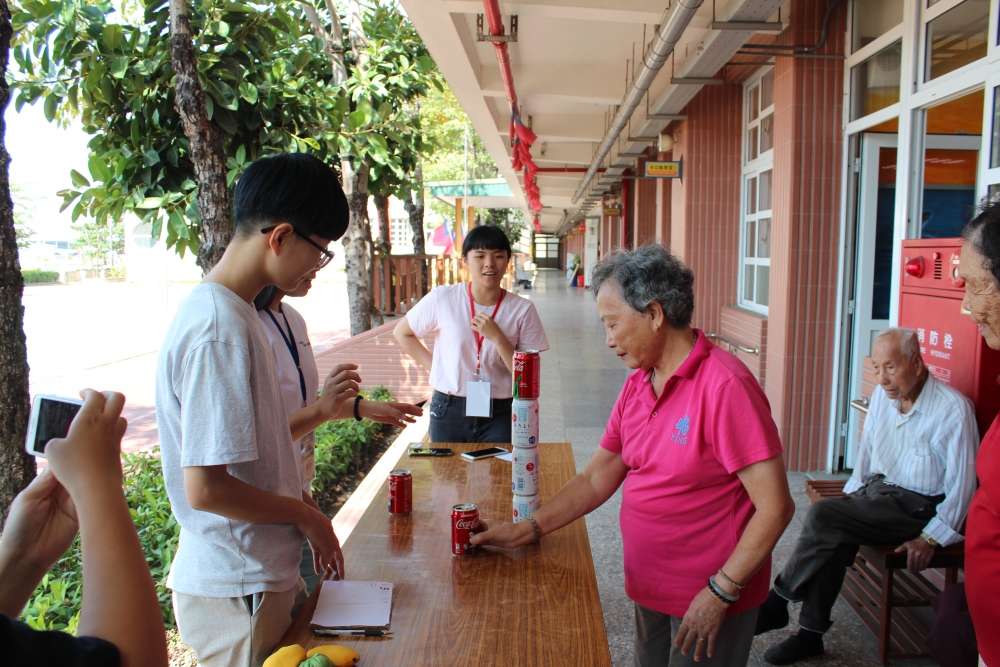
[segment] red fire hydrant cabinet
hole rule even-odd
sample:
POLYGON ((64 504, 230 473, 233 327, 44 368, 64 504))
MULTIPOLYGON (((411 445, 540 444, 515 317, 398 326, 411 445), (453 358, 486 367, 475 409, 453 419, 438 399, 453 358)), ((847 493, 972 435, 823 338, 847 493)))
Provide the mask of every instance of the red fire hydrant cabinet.
POLYGON ((899 317, 899 326, 916 329, 923 359, 935 378, 957 389, 970 398, 975 404, 980 437, 984 435, 1000 409, 1000 353, 988 347, 962 304, 965 288, 958 271, 962 239, 917 239, 903 241, 899 317))

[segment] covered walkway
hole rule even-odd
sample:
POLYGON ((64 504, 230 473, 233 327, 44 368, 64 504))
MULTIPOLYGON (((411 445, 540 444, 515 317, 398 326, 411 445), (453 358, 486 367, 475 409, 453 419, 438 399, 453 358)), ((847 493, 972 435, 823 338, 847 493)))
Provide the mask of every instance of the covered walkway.
MULTIPOLYGON (((543 442, 571 441, 578 471, 584 467, 599 443, 608 417, 630 370, 606 347, 604 328, 598 317, 595 299, 589 291, 567 287, 563 273, 553 270, 540 270, 533 290, 521 292, 536 305, 552 349, 542 355, 542 380, 540 436, 543 442)), ((624 593, 621 541, 618 519, 621 496, 620 490, 610 501, 586 518, 610 649, 615 667, 631 667, 634 632, 633 606, 624 593)), ((830 666, 878 666, 876 640, 841 598, 834 609, 834 627, 826 636, 826 656, 802 664, 830 666)), ((773 578, 789 556, 810 502, 803 491, 806 473, 789 473, 789 482, 797 508, 796 515, 774 552, 773 578)), ((767 648, 798 629, 794 622, 789 629, 756 638, 748 666, 765 665, 761 657, 767 648)), ((913 667, 937 664, 931 660, 905 660, 892 663, 913 667)))

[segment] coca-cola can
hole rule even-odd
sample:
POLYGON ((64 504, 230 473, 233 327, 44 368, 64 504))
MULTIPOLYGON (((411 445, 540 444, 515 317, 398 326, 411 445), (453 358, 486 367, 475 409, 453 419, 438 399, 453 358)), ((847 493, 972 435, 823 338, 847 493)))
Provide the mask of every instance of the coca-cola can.
POLYGON ((513 398, 531 399, 540 397, 540 353, 535 350, 518 350, 513 353, 513 379, 512 394, 513 398))
POLYGON ((514 447, 512 451, 512 491, 515 495, 536 496, 539 491, 539 451, 537 447, 526 448, 514 447))
POLYGON ((512 425, 511 434, 513 447, 537 447, 539 440, 539 404, 538 399, 522 399, 514 398, 512 402, 512 425))
POLYGON ((410 470, 401 469, 397 469, 390 472, 388 479, 388 510, 391 515, 409 515, 412 511, 412 475, 410 470))
POLYGON ((451 517, 452 523, 452 552, 454 556, 471 556, 477 553, 478 547, 470 543, 470 538, 479 532, 479 513, 476 504, 460 504, 453 506, 451 517))
POLYGON ((540 505, 538 494, 529 496, 513 495, 513 522, 516 523, 526 519, 539 509, 540 505))

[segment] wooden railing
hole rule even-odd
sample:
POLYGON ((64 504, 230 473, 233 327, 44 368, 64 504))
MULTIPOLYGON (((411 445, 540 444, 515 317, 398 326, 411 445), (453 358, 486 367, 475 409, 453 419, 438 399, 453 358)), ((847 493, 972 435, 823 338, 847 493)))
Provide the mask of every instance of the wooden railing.
MULTIPOLYGON (((375 278, 373 288, 376 305, 383 314, 391 314, 402 315, 434 287, 469 281, 468 272, 460 258, 450 256, 428 255, 391 255, 385 256, 375 252, 375 278)), ((514 262, 510 263, 503 285, 505 289, 511 289, 515 282, 513 267, 514 262)))

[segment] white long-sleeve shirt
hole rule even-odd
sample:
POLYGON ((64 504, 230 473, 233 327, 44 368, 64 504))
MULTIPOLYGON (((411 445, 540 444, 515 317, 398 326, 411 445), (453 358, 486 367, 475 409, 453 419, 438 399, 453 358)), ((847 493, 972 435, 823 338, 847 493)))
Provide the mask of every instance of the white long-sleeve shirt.
POLYGON ((929 376, 918 398, 906 415, 899 412, 899 401, 890 400, 880 386, 876 387, 864 424, 857 463, 851 477, 843 489, 845 493, 853 492, 871 481, 876 474, 885 475, 885 481, 924 495, 932 496, 944 494, 945 498, 937 507, 937 513, 923 530, 943 546, 965 539, 959 532, 965 519, 971 498, 976 488, 975 460, 979 441, 978 429, 972 403, 961 393, 929 376))

